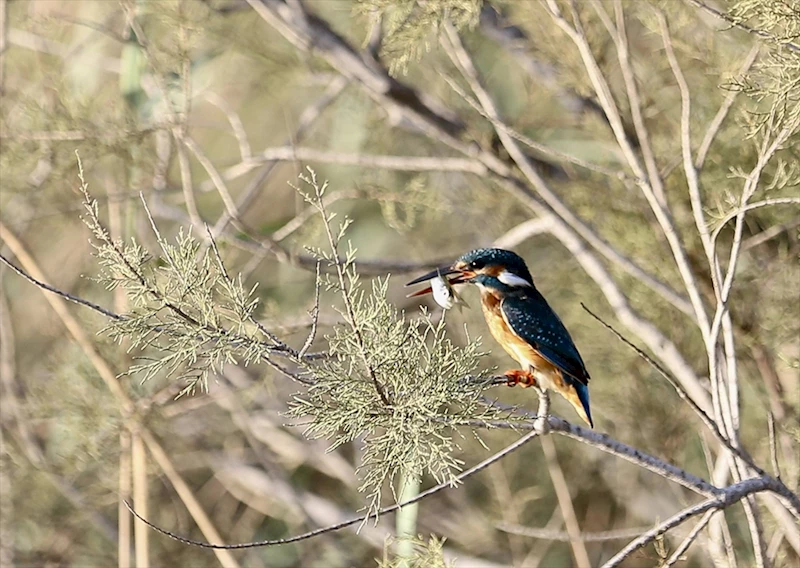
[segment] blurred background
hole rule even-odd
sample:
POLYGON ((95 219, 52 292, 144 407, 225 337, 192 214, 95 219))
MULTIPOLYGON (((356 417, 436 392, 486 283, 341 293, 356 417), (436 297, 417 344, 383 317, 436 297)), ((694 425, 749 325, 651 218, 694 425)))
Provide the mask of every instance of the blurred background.
MULTIPOLYGON (((41 280, 120 313, 129 308, 124 293, 107 291, 91 279, 99 271, 81 211, 76 150, 103 220, 117 239, 134 237, 154 254, 158 248, 138 195, 142 192, 165 238, 191 226, 195 236, 211 226, 229 271, 258 286, 259 321, 297 348, 308 334, 314 291, 313 263, 304 262, 305 247, 324 244, 323 225, 289 183, 310 165, 328 186, 329 208, 354 220, 349 232, 364 278, 390 275, 390 301, 414 317, 421 301, 406 298, 403 282, 472 248, 495 245, 512 248, 525 258, 538 287, 566 323, 592 374, 591 392, 596 429, 708 479, 718 449, 668 383, 580 308, 582 302, 645 347, 629 318, 650 323, 708 388, 708 363, 699 330, 679 305, 686 294, 667 241, 633 176, 574 44, 541 2, 460 0, 410 1, 74 0, 2 0, 0 203, 2 254, 41 280), (462 95, 470 89, 442 39, 449 18, 503 121, 540 148, 524 147, 536 178, 601 241, 680 297, 672 303, 585 238, 558 236, 539 187, 520 174, 492 124, 462 95), (588 272, 580 255, 594 257, 601 271, 588 272), (608 285, 620 293, 613 307, 608 285)), ((356 442, 328 453, 326 440, 308 440, 283 414, 298 386, 264 366, 228 367, 201 394, 175 399, 183 384, 157 376, 146 382, 124 374, 132 356, 102 333, 104 317, 74 304, 55 312, 40 289, 1 266, 2 440, 0 566, 370 566, 383 557, 392 519, 290 545, 236 552, 226 558, 167 539, 134 522, 118 501, 128 495, 151 521, 188 537, 232 543, 283 537, 348 518, 365 505, 356 471, 362 449, 356 442), (122 389, 109 391, 109 372, 122 389)), ((730 213, 759 154, 759 116, 773 108, 782 77, 796 81, 797 60, 789 49, 736 28, 687 0, 576 3, 573 7, 619 109, 633 152, 654 164, 702 296, 712 306, 714 295, 690 205, 681 152, 681 96, 658 23, 663 13, 692 98, 691 133, 695 153, 721 107, 728 106, 700 168, 706 216, 714 224, 730 213), (609 27, 619 26, 621 14, 640 100, 632 104, 609 27), (649 133, 648 149, 642 147, 638 119, 649 133)), ((599 566, 639 532, 697 499, 690 492, 633 465, 566 438, 556 437, 545 446, 530 444, 455 488, 421 502, 417 533, 445 538, 444 557, 460 566, 574 566, 576 554, 599 566), (569 545, 565 514, 586 533, 618 531, 608 539, 569 545), (558 501, 559 486, 572 498, 572 511, 558 501)), ((731 307, 741 390, 741 442, 768 470, 768 413, 775 415, 782 474, 789 485, 797 481, 800 328, 799 208, 790 204, 755 209, 747 215, 731 307)), ((680 566, 728 566, 732 557, 719 555, 719 542, 730 542, 741 567, 754 562, 745 518, 740 507, 729 509, 717 533, 703 533, 680 566)), ((475 290, 464 292, 472 310, 447 312, 449 335, 458 343, 483 335, 486 367, 511 368, 512 362, 488 336, 475 290)), ((798 197, 796 129, 767 173, 757 198, 798 197)), ((465 431, 457 456, 469 467, 514 440, 518 433, 465 431)), ((775 12, 746 12, 753 2, 716 2, 714 8, 791 42, 800 28, 774 22, 775 12)), ((799 545, 762 506, 775 566, 797 565, 799 545)), ((492 396, 535 410, 536 394, 519 389, 493 389, 492 396)), ((627 560, 626 566, 660 566, 658 548, 649 547, 627 560)), ((340 316, 323 301, 318 349, 340 316)), ((578 422, 569 404, 555 399, 553 413, 578 422)), ((719 232, 723 259, 733 238, 732 223, 719 232)), ((687 525, 662 544, 672 551, 689 529, 687 525)), ((569 2, 556 3, 573 23, 569 2)), ((440 318, 440 307, 422 300, 440 318)))

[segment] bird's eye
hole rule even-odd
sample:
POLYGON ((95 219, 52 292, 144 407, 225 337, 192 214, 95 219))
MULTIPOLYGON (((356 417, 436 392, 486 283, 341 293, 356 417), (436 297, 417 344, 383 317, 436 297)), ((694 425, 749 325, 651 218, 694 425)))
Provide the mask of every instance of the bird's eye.
POLYGON ((478 270, 482 269, 485 265, 485 262, 481 260, 475 260, 470 263, 470 268, 474 270, 478 270))

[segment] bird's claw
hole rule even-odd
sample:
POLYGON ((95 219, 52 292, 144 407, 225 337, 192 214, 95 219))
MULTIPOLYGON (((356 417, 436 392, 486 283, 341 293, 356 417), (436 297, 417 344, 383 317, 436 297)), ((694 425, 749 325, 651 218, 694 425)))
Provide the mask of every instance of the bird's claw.
POLYGON ((517 369, 506 371, 504 374, 507 380, 507 386, 512 387, 518 384, 525 388, 538 385, 534 376, 528 371, 517 369))

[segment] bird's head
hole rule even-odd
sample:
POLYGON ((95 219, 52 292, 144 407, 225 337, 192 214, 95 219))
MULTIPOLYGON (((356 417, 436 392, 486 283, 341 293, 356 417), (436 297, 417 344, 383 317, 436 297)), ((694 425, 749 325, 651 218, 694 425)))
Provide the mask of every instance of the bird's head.
MULTIPOLYGON (((407 286, 430 280, 440 275, 444 277, 456 276, 448 279, 451 284, 472 283, 485 290, 504 294, 523 289, 533 287, 533 279, 523 259, 514 252, 496 248, 486 248, 473 250, 459 257, 452 265, 439 268, 408 282, 407 286)), ((429 293, 432 289, 429 287, 410 295, 417 296, 429 293)))

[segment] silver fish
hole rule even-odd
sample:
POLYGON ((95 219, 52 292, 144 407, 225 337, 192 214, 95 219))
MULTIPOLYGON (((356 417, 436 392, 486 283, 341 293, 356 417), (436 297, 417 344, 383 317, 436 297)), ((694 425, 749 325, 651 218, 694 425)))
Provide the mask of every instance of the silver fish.
POLYGON ((437 276, 430 281, 432 295, 437 304, 447 311, 455 305, 459 304, 469 308, 468 304, 464 300, 456 291, 454 287, 447 278, 437 271, 437 276))

